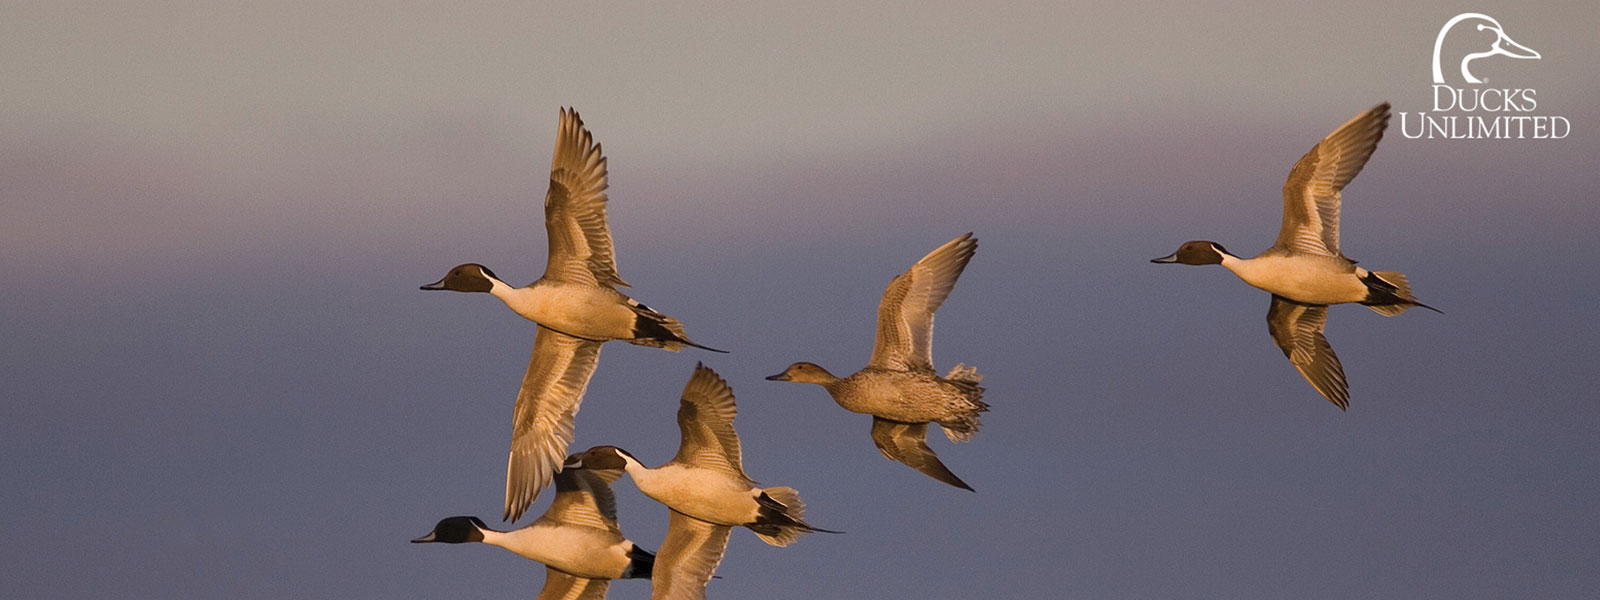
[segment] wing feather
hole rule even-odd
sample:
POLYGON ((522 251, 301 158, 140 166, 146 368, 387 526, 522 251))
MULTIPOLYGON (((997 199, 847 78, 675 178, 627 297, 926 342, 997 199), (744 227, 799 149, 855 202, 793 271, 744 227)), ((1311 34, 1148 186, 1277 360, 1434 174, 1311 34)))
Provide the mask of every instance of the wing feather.
POLYGON ((585 341, 541 327, 537 329, 534 347, 514 408, 513 433, 508 462, 504 519, 514 522, 536 498, 562 463, 573 437, 574 420, 587 385, 596 367, 601 342, 585 341))
POLYGON ((1295 164, 1283 187, 1284 203, 1283 225, 1274 248, 1341 257, 1339 234, 1341 191, 1362 169, 1371 156, 1383 134, 1390 116, 1389 105, 1384 103, 1373 107, 1343 124, 1318 143, 1295 164))
POLYGON ((604 600, 608 589, 609 580, 583 578, 568 574, 547 566, 546 582, 535 600, 604 600))
POLYGON ((1276 343, 1299 372, 1321 395, 1342 409, 1348 409, 1348 386, 1342 366, 1323 333, 1327 314, 1327 306, 1301 304, 1274 294, 1267 318, 1270 333, 1276 343))
POLYGON ((682 442, 673 462, 721 471, 732 475, 748 483, 755 483, 742 471, 742 454, 739 437, 733 425, 737 412, 734 395, 727 383, 710 368, 698 363, 695 370, 685 388, 680 403, 678 421, 682 435, 682 442))
POLYGON ((871 435, 877 447, 886 458, 903 463, 939 481, 971 491, 974 490, 947 468, 926 444, 927 423, 904 423, 874 417, 871 435))
POLYGON ((545 218, 549 248, 545 279, 606 286, 628 286, 617 273, 611 236, 607 222, 605 190, 608 186, 606 161, 600 145, 595 143, 575 110, 562 109, 545 205, 545 218))
POLYGON ((656 559, 652 572, 652 600, 700 600, 706 597, 705 588, 721 561, 727 546, 731 527, 705 522, 670 509, 669 528, 656 559))
POLYGON ((622 473, 620 469, 607 470, 585 469, 567 469, 555 474, 554 479, 557 492, 551 505, 538 520, 558 524, 586 527, 604 530, 621 535, 617 522, 617 512, 615 498, 609 483, 622 473))
POLYGON ((977 241, 969 232, 935 249, 889 283, 880 302, 876 342, 868 367, 887 369, 932 372, 931 341, 935 313, 948 296, 976 249, 977 241))

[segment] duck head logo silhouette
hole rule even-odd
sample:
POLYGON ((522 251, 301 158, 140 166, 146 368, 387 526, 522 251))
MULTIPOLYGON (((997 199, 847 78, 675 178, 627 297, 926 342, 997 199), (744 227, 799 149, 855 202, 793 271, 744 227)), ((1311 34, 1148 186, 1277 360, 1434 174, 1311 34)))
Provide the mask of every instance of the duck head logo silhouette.
POLYGON ((1562 115, 1540 114, 1542 98, 1536 89, 1523 81, 1497 82, 1493 87, 1472 72, 1475 66, 1484 73, 1507 62, 1497 59, 1474 64, 1477 60, 1495 57, 1529 60, 1541 59, 1540 53, 1513 40, 1497 20, 1481 13, 1463 13, 1450 18, 1437 32, 1432 57, 1432 111, 1399 111, 1401 134, 1408 139, 1483 140, 1506 139, 1564 139, 1572 133, 1572 122, 1562 115), (1446 66, 1459 69, 1459 80, 1453 75, 1446 77, 1446 66))
POLYGON ((1447 35, 1454 34, 1454 38, 1466 38, 1478 51, 1467 53, 1460 62, 1460 74, 1467 83, 1474 84, 1486 83, 1470 73, 1471 61, 1498 55, 1518 59, 1541 59, 1539 53, 1515 41, 1506 34, 1501 24, 1493 18, 1479 13, 1463 13, 1452 18, 1441 28, 1436 39, 1433 54, 1433 83, 1446 84, 1441 64, 1441 54, 1447 35))

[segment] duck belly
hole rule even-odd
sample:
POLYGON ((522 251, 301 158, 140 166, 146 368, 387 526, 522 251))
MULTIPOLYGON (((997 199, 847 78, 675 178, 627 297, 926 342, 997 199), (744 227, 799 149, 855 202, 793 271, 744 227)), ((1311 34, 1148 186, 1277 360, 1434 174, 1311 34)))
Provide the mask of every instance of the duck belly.
POLYGON ((669 465, 654 470, 645 478, 634 475, 636 486, 647 496, 679 512, 698 519, 720 525, 736 526, 754 522, 759 512, 753 489, 730 475, 721 471, 676 465, 669 465))
POLYGON ((1307 304, 1326 305, 1362 301, 1367 295, 1366 286, 1360 281, 1353 263, 1330 257, 1298 256, 1263 256, 1226 265, 1247 284, 1294 301, 1307 304))
POLYGON ((508 533, 500 545, 519 555, 576 576, 593 579, 611 579, 621 576, 632 560, 626 555, 630 544, 625 538, 607 531, 585 527, 535 524, 536 525, 508 533))
POLYGON ((531 287, 518 289, 503 298, 509 307, 519 315, 554 330, 574 336, 596 341, 632 339, 636 315, 627 305, 625 296, 609 288, 582 285, 537 283, 531 287))
POLYGON ((879 372, 862 372, 840 381, 838 390, 830 390, 839 406, 853 412, 869 414, 891 420, 910 423, 931 422, 961 412, 958 408, 967 403, 955 386, 942 382, 937 376, 904 372, 883 371, 879 372))

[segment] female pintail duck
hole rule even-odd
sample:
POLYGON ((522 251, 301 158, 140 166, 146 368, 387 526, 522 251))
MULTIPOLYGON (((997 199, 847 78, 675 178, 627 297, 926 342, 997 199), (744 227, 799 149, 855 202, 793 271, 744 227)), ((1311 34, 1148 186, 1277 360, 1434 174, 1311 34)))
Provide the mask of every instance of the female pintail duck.
POLYGON ((594 341, 618 340, 675 351, 686 345, 721 352, 689 341, 680 322, 653 310, 616 290, 616 286, 628 286, 617 273, 606 213, 607 161, 575 111, 562 109, 545 205, 546 228, 549 248, 545 275, 525 287, 514 287, 501 280, 489 269, 473 262, 457 266, 438 282, 420 287, 424 290, 445 290, 490 293, 507 304, 516 313, 543 326, 574 337, 594 341))
POLYGON ((871 437, 882 454, 947 484, 973 491, 971 487, 952 473, 926 444, 927 424, 937 422, 951 441, 967 441, 979 430, 979 413, 987 410, 977 369, 959 364, 943 377, 936 376, 931 357, 931 337, 935 312, 945 300, 976 249, 977 241, 969 232, 933 250, 888 284, 879 307, 876 343, 867 367, 842 379, 813 363, 800 361, 766 380, 814 383, 823 386, 840 406, 849 411, 874 415, 871 437))
POLYGON ((1328 304, 1360 303, 1383 315, 1396 316, 1414 305, 1438 311, 1416 300, 1403 273, 1395 271, 1368 271, 1343 255, 1339 245, 1341 190, 1358 174, 1375 149, 1391 116, 1386 102, 1355 116, 1323 139, 1295 164, 1284 186, 1284 217, 1277 243, 1256 257, 1245 259, 1234 256, 1218 244, 1208 241, 1187 241, 1175 253, 1151 262, 1196 265, 1221 264, 1247 283, 1274 295, 1267 317, 1270 335, 1300 373, 1319 393, 1342 409, 1348 409, 1348 385, 1339 361, 1323 334, 1328 304))
POLYGON ((786 546, 807 532, 834 532, 813 527, 804 521, 804 506, 797 491, 788 487, 759 488, 742 470, 740 440, 732 424, 736 414, 735 398, 727 383, 709 368, 698 364, 682 395, 677 419, 683 438, 675 458, 663 465, 650 469, 622 449, 612 446, 597 446, 566 460, 565 469, 623 469, 642 493, 670 508, 669 531, 662 544, 652 579, 652 598, 703 598, 705 586, 722 558, 732 526, 745 526, 770 545, 786 546))
POLYGON ((526 527, 511 531, 495 531, 475 517, 461 516, 442 519, 429 534, 411 541, 415 543, 453 543, 482 542, 501 547, 547 566, 547 576, 538 600, 577 599, 584 600, 604 599, 611 579, 646 578, 652 575, 654 555, 626 539, 617 527, 615 499, 608 484, 622 474, 617 470, 573 470, 555 475, 557 493, 551 506, 538 520, 526 527))

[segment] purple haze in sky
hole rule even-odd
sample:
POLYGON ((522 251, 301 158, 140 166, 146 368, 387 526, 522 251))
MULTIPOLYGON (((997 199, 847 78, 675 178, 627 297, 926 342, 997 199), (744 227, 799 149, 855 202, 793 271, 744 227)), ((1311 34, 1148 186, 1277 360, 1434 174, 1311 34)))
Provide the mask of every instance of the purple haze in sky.
MULTIPOLYGON (((1494 86, 1537 89, 1537 113, 1571 120, 1566 140, 1425 140, 1400 135, 1398 112, 1431 111, 1430 51, 1439 26, 1463 9, 1438 4, 1187 8, 1158 5, 1030 6, 611 6, 477 3, 424 6, 183 3, 19 5, 0 16, 0 351, 0 588, 16 598, 532 597, 544 568, 496 548, 408 545, 445 515, 500 513, 511 407, 535 330, 490 297, 417 292, 458 262, 481 261, 512 282, 533 281, 544 267, 541 201, 559 106, 576 106, 611 159, 611 218, 620 271, 635 297, 683 321, 694 339, 732 355, 607 345, 578 418, 576 449, 616 443, 653 465, 676 452, 676 400, 697 359, 726 376, 738 397, 746 469, 765 484, 799 488, 815 526, 846 531, 775 549, 737 531, 709 593, 722 598, 1579 598, 1600 589, 1600 461, 1595 270, 1600 109, 1593 2, 1477 6, 1542 59, 1483 58, 1472 69, 1494 86), (1350 378, 1351 410, 1343 414, 1302 381, 1266 334, 1267 297, 1223 270, 1148 265, 1189 239, 1210 239, 1250 256, 1276 239, 1283 179, 1296 159, 1342 121, 1383 100, 1398 113, 1369 165, 1345 191, 1342 245, 1363 266, 1407 272, 1420 299, 1443 310, 1386 319, 1357 306, 1331 308, 1327 333, 1350 378), (843 412, 817 387, 761 381, 799 359, 845 373, 866 364, 882 286, 930 249, 969 230, 982 244, 937 320, 935 367, 978 366, 992 407, 971 444, 929 443, 977 494, 948 487, 878 455, 865 416, 843 412)), ((622 531, 650 549, 661 543, 667 509, 618 482, 622 531)), ((647 582, 618 581, 611 598, 647 598, 647 582)))

